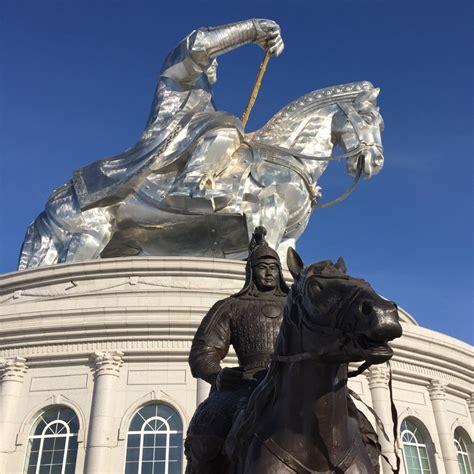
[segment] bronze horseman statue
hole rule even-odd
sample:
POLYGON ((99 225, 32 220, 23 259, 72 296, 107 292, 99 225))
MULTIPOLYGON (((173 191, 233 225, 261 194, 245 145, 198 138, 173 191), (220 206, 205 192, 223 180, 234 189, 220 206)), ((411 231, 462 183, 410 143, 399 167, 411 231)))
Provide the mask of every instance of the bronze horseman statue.
POLYGON ((321 206, 318 180, 331 160, 345 160, 348 173, 354 177, 353 185, 340 198, 347 196, 361 176, 368 178, 378 173, 383 165, 383 149, 381 139, 383 121, 377 106, 378 90, 367 80, 316 90, 301 97, 284 107, 259 130, 246 134, 241 120, 231 114, 216 110, 212 95, 212 87, 216 80, 217 57, 248 43, 259 44, 266 52, 266 58, 280 54, 284 48, 279 26, 272 20, 252 19, 224 26, 197 29, 184 38, 167 56, 161 70, 146 128, 138 142, 123 153, 92 163, 74 172, 72 179, 55 190, 49 198, 44 209, 28 228, 19 260, 19 269, 108 257, 148 255, 165 256, 205 256, 240 259, 246 258, 249 240, 255 228, 263 224, 268 230, 267 241, 284 263, 287 249, 294 246, 306 227, 313 210, 321 206), (343 153, 333 154, 335 147, 340 147, 343 153))
POLYGON ((189 360, 193 375, 209 382, 212 388, 208 399, 199 406, 190 424, 185 445, 189 474, 234 474, 333 473, 372 474, 377 472, 380 449, 375 432, 366 418, 354 405, 347 392, 348 362, 365 361, 366 366, 388 360, 393 354, 386 342, 402 335, 396 305, 380 298, 365 281, 347 276, 342 258, 336 264, 326 261, 305 268, 297 254, 290 248, 288 265, 296 281, 287 299, 288 288, 284 282, 278 255, 264 240, 264 229, 257 228, 253 241, 256 245, 249 253, 244 287, 240 292, 215 304, 203 320, 194 338, 189 360), (220 362, 226 355, 232 344, 239 360, 239 368, 222 368, 220 362))

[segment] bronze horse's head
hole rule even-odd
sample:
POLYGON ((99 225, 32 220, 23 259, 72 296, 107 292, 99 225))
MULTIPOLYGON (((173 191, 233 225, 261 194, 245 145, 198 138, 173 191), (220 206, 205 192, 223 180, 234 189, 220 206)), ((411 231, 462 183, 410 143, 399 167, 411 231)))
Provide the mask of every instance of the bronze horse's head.
POLYGON ((393 352, 387 343, 392 340, 401 336, 402 332, 396 305, 378 295, 366 281, 348 276, 342 257, 335 264, 326 260, 305 267, 297 252, 290 248, 288 252, 288 266, 295 280, 288 298, 287 309, 276 348, 276 360, 289 356, 291 360, 318 359, 323 362, 340 363, 363 361, 373 364, 383 363, 392 357, 393 352))

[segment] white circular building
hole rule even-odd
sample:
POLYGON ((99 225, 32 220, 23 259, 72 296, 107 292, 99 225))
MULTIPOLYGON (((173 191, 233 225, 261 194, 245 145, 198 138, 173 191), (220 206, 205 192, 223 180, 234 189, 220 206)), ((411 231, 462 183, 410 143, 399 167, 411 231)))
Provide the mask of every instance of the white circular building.
MULTIPOLYGON (((100 474, 175 474, 184 472, 183 437, 198 402, 205 399, 209 385, 191 376, 187 361, 193 335, 202 318, 214 302, 238 291, 244 282, 244 263, 239 261, 197 258, 134 257, 65 264, 0 275, 0 473, 54 474, 91 473, 100 474)), ((411 316, 400 310, 405 335, 393 343, 395 354, 391 365, 393 374, 393 396, 398 412, 398 437, 396 448, 402 459, 402 471, 408 473, 472 473, 472 451, 474 407, 473 348, 466 343, 419 326, 411 316)), ((389 372, 387 366, 376 366, 350 382, 351 388, 376 411, 390 437, 392 420, 390 411, 389 372)), ((393 440, 386 440, 378 426, 379 436, 385 454, 395 463, 393 440)), ((392 472, 388 464, 383 464, 383 473, 392 472)), ((374 417, 361 405, 375 426, 374 417)))

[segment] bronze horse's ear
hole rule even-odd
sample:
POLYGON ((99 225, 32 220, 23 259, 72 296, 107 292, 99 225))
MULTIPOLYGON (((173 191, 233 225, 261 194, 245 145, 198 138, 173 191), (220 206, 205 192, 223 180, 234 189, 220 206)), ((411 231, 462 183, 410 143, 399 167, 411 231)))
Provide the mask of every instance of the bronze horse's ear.
POLYGON ((347 270, 345 263, 345 262, 342 256, 340 256, 336 262, 335 265, 336 268, 345 274, 346 274, 347 270))
POLYGON ((304 268, 304 264, 301 258, 295 250, 290 246, 287 251, 287 264, 290 272, 295 280, 298 275, 304 268))

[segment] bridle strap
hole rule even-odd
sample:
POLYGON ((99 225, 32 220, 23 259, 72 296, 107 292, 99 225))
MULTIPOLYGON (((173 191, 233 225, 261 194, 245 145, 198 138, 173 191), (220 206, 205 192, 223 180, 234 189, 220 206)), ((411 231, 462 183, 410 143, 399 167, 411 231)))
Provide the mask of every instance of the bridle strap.
POLYGON ((291 148, 282 147, 277 145, 271 145, 266 143, 260 142, 255 142, 260 147, 278 151, 292 156, 303 161, 318 161, 322 162, 337 161, 347 160, 348 159, 356 156, 366 149, 367 145, 361 143, 357 146, 349 151, 340 155, 332 156, 334 155, 324 156, 313 156, 304 154, 297 151, 291 148))
MULTIPOLYGON (((393 474, 399 474, 401 464, 401 460, 397 450, 396 443, 398 436, 398 414, 393 398, 392 375, 391 364, 387 361, 386 363, 389 370, 389 382, 388 382, 390 398, 392 422, 393 426, 393 445, 396 462, 396 466, 394 467, 386 455, 380 452, 381 457, 385 460, 392 470, 393 474)), ((373 408, 366 404, 359 395, 352 390, 347 388, 349 394, 355 399, 364 405, 374 417, 377 424, 386 440, 390 443, 390 438, 386 432, 382 421, 373 408)), ((359 373, 359 369, 363 367, 368 362, 362 364, 357 371, 351 372, 350 377, 358 375, 368 368, 370 364, 364 368, 359 373)))
POLYGON ((393 427, 394 451, 395 456, 396 460, 396 469, 393 469, 390 462, 387 461, 392 469, 394 474, 399 474, 401 464, 401 460, 397 450, 396 442, 398 435, 398 413, 394 401, 393 396, 392 375, 392 371, 391 366, 389 361, 387 361, 387 365, 389 370, 389 390, 391 407, 391 411, 393 427))
POLYGON ((331 207, 341 202, 347 198, 355 189, 360 180, 362 174, 362 170, 363 166, 362 167, 358 165, 357 173, 354 177, 352 182, 348 188, 338 197, 330 201, 322 203, 317 203, 313 205, 313 208, 318 209, 326 208, 331 207))
POLYGON ((337 105, 340 110, 344 113, 348 120, 351 124, 355 133, 356 133, 359 143, 364 144, 361 133, 362 129, 367 128, 367 124, 364 121, 356 111, 352 104, 345 103, 341 102, 338 102, 337 105))
POLYGON ((350 378, 355 377, 361 374, 366 370, 373 364, 365 360, 365 362, 359 366, 356 370, 348 372, 348 378, 350 378))

